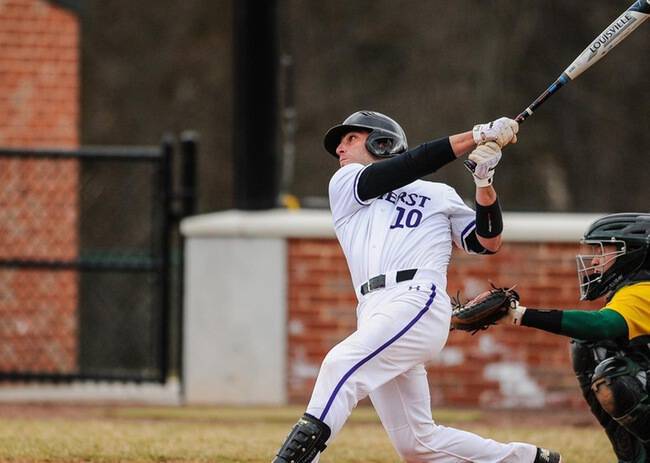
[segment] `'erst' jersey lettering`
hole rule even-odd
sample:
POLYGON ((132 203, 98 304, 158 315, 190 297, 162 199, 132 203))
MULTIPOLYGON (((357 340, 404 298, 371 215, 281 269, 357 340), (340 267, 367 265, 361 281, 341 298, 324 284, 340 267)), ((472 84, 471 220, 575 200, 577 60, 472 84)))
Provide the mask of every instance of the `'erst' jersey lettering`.
POLYGON ((475 228, 475 212, 464 203, 453 188, 445 184, 419 180, 370 200, 362 201, 357 194, 357 182, 365 166, 354 163, 342 167, 333 175, 329 185, 329 196, 336 234, 345 255, 357 295, 362 284, 372 277, 395 270, 414 269, 432 269, 438 276, 436 283, 443 290, 446 286, 446 275, 452 249, 452 242, 467 251, 466 239, 475 228))

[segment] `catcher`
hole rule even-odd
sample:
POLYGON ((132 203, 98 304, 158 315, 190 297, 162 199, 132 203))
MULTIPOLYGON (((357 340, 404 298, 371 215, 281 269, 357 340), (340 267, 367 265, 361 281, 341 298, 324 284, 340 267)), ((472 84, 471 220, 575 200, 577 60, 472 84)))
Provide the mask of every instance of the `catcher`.
POLYGON ((583 246, 589 247, 589 252, 578 254, 577 261, 581 300, 594 300, 602 296, 606 297, 606 305, 598 311, 540 309, 527 308, 520 305, 515 291, 497 288, 464 305, 457 304, 452 317, 452 328, 475 332, 495 323, 533 327, 572 338, 572 353, 573 367, 583 394, 593 413, 604 429, 620 462, 650 463, 650 213, 620 213, 606 216, 589 225, 582 241, 583 246))

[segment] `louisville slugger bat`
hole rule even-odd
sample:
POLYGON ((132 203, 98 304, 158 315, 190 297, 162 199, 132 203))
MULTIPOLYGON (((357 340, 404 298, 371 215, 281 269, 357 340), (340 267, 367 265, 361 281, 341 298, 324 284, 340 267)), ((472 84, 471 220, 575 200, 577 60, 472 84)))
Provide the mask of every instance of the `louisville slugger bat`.
MULTIPOLYGON (((650 0, 637 0, 602 32, 581 53, 547 89, 540 95, 523 111, 514 119, 521 125, 540 106, 568 82, 575 79, 602 58, 639 26, 650 16, 650 0)), ((476 165, 473 161, 465 160, 465 165, 472 173, 476 165)))

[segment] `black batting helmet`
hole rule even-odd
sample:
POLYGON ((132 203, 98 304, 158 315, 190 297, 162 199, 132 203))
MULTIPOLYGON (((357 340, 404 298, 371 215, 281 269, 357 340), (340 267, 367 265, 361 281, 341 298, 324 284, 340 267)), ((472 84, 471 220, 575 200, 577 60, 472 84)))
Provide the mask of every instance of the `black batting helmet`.
POLYGON ((583 254, 576 256, 580 289, 581 300, 593 300, 618 288, 640 271, 648 266, 648 252, 650 248, 650 213, 619 213, 606 216, 595 221, 588 228, 581 242, 588 245, 600 246, 600 254, 583 254), (616 250, 608 252, 603 245, 614 245, 616 250), (598 258, 598 265, 592 265, 593 258, 598 258))
POLYGON ((401 126, 396 121, 385 115, 377 112, 362 110, 354 113, 344 120, 342 124, 335 126, 328 130, 324 138, 324 145, 326 150, 337 158, 336 149, 340 143, 342 137, 347 133, 357 130, 362 130, 370 132, 365 144, 367 150, 372 154, 379 157, 391 157, 404 152, 408 149, 408 145, 405 133, 401 126))

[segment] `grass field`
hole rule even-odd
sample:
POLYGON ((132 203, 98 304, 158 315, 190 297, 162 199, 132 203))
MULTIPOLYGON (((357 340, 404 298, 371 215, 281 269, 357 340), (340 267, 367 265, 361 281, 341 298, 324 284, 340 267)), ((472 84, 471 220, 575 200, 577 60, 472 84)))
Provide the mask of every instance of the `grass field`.
MULTIPOLYGON (((122 461, 141 462, 268 462, 293 423, 303 410, 299 408, 132 407, 119 406, 0 405, 0 461, 58 462, 64 461, 113 462, 122 461)), ((604 433, 588 417, 558 414, 522 413, 500 413, 479 411, 435 410, 434 415, 440 424, 457 427, 502 441, 526 441, 561 450, 566 463, 602 463, 615 461, 604 433)), ((360 407, 353 414, 349 422, 320 460, 324 463, 373 462, 380 463, 399 462, 372 408, 360 407)))

